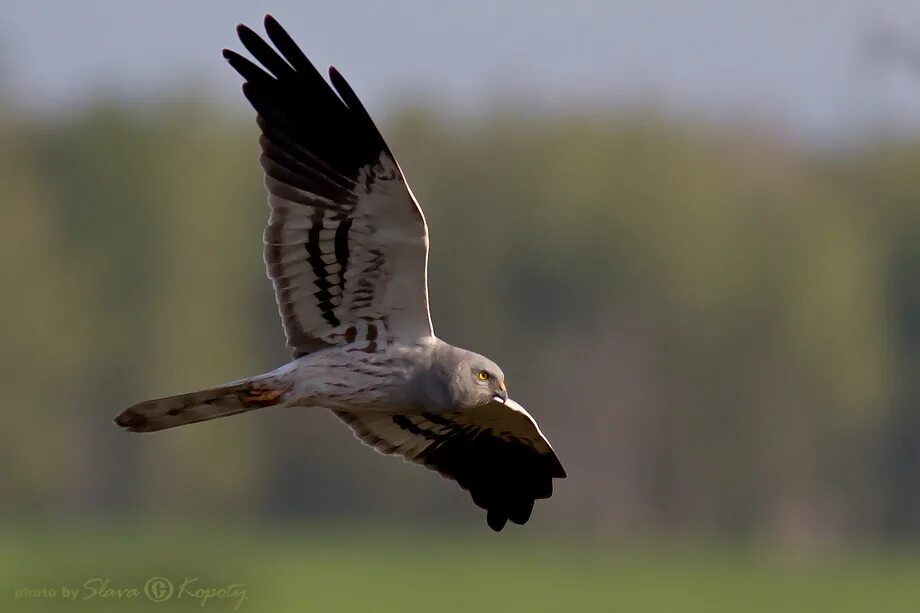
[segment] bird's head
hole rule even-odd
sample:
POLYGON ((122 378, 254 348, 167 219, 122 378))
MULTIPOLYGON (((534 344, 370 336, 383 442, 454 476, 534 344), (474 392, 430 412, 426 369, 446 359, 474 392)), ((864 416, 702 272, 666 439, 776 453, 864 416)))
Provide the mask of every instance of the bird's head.
POLYGON ((470 407, 479 406, 493 400, 497 400, 503 403, 507 401, 508 395, 504 380, 504 374, 495 362, 481 355, 471 352, 463 351, 456 367, 454 375, 455 387, 455 402, 464 407, 470 407))
POLYGON ((430 363, 417 371, 410 382, 410 400, 418 403, 428 410, 439 411, 461 410, 480 406, 494 400, 504 403, 509 399, 504 380, 504 374, 495 362, 481 355, 440 342, 438 347, 432 352, 430 363))

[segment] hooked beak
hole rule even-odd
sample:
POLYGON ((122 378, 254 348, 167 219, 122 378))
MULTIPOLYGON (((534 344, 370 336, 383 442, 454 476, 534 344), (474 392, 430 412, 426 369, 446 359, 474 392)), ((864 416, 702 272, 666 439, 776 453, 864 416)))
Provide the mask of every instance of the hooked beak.
POLYGON ((508 401, 508 393, 505 386, 504 381, 500 381, 500 391, 496 392, 493 398, 498 401, 504 404, 508 401))

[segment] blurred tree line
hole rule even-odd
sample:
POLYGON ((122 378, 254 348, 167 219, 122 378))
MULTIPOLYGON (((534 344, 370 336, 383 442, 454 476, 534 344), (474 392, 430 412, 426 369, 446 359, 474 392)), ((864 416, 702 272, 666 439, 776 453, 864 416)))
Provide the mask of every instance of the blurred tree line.
MULTIPOLYGON (((432 236, 431 279, 433 318, 440 337, 490 355, 504 366, 512 393, 538 418, 570 472, 551 503, 539 505, 535 520, 607 534, 713 535, 770 539, 796 546, 920 534, 920 215, 920 137, 808 151, 753 125, 703 126, 652 112, 590 112, 522 117, 508 104, 488 116, 458 121, 421 108, 406 108, 382 126, 427 214, 432 236)), ((194 96, 177 96, 146 110, 108 101, 58 117, 38 117, 7 103, 0 113, 0 264, 5 418, 0 433, 0 513, 9 517, 215 516, 257 519, 347 517, 402 522, 482 522, 464 493, 425 470, 378 458, 327 413, 270 411, 148 436, 124 434, 109 423, 116 411, 138 400, 196 389, 273 368, 287 359, 270 287, 262 272, 260 235, 266 216, 253 117, 228 114, 194 96)))

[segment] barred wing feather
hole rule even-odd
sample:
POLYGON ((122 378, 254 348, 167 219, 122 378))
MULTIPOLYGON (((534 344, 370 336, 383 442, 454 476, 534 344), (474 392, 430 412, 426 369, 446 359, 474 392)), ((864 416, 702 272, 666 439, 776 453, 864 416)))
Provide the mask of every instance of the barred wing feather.
POLYGON ((261 160, 271 213, 264 234, 264 257, 268 276, 272 280, 285 333, 295 357, 352 340, 357 326, 371 326, 390 339, 416 339, 432 335, 427 293, 428 234, 424 216, 390 150, 352 89, 334 68, 330 68, 331 87, 284 30, 270 15, 265 21, 266 32, 274 48, 248 27, 238 26, 239 39, 261 66, 232 51, 224 50, 225 59, 244 77, 243 92, 259 115, 261 160))

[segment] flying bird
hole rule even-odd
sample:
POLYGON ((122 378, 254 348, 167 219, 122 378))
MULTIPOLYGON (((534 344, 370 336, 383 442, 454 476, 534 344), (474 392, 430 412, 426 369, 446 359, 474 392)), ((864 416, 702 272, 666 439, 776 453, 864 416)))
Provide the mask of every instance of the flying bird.
POLYGON ((272 371, 210 389, 140 403, 124 410, 113 421, 131 432, 151 432, 269 407, 321 407, 332 411, 362 441, 382 454, 391 454, 422 465, 458 483, 487 514, 487 525, 500 532, 508 520, 523 525, 530 518, 535 500, 551 497, 554 479, 567 476, 558 458, 530 414, 508 396, 502 370, 491 359, 440 340, 433 332, 427 292, 428 232, 425 217, 392 153, 351 87, 333 66, 328 70, 331 87, 275 18, 266 15, 264 26, 271 45, 244 24, 236 28, 241 42, 260 65, 227 48, 222 55, 243 78, 242 92, 256 111, 270 216, 263 236, 266 271, 271 279, 292 361, 272 371))

